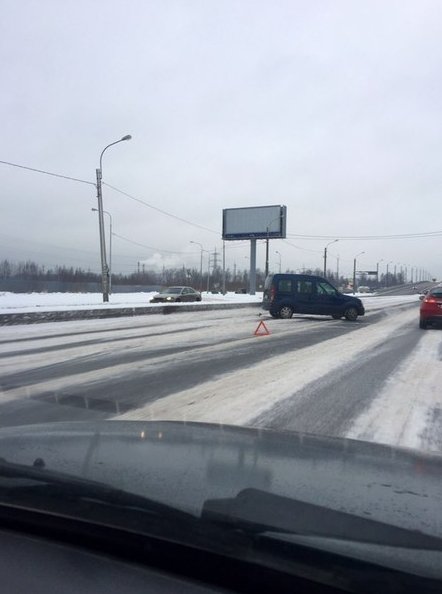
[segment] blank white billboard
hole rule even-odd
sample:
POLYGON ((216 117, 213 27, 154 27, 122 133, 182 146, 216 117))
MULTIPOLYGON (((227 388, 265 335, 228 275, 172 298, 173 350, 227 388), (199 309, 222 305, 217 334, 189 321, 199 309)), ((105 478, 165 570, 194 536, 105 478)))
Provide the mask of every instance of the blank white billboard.
POLYGON ((286 207, 279 205, 273 205, 271 206, 254 207, 223 209, 223 239, 228 240, 278 238, 286 238, 286 207))

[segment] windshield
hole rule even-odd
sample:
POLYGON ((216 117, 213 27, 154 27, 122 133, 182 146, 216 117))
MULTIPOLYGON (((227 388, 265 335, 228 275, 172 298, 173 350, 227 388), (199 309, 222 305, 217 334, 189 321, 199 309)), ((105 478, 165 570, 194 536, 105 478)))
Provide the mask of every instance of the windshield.
MULTIPOLYGON (((0 220, 0 452, 4 506, 17 496, 22 506, 43 504, 45 488, 54 513, 86 514, 85 490, 97 482, 145 499, 125 500, 131 509, 157 502, 230 529, 233 515, 249 538, 251 522, 274 531, 315 539, 359 541, 358 558, 372 547, 401 547, 404 539, 384 526, 441 539, 439 471, 442 455, 442 305, 429 296, 441 298, 440 164, 442 12, 438 3, 341 2, 175 2, 75 2, 7 2, 2 9, 2 210, 0 220), (74 485, 70 509, 63 497, 68 475, 91 483, 74 485), (297 526, 287 520, 293 512, 286 498, 306 505, 296 508, 297 526), (282 514, 271 526, 271 505, 282 514), (321 530, 322 509, 329 510, 321 530), (335 533, 342 519, 345 530, 335 533)), ((96 486, 94 510, 104 522, 101 497, 116 496, 96 486)), ((131 529, 140 522, 131 514, 131 529)))
POLYGON ((318 291, 319 294, 330 295, 336 295, 336 290, 334 287, 327 283, 323 282, 319 282, 317 287, 318 291))

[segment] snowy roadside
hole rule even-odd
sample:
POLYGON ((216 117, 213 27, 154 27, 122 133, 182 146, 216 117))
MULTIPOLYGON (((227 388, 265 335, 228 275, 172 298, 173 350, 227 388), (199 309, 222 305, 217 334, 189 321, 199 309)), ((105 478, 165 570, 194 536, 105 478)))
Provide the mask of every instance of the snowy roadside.
MULTIPOLYGON (((109 303, 103 303, 101 293, 18 293, 2 292, 0 296, 0 314, 31 313, 37 313, 57 311, 69 311, 99 309, 139 308, 144 307, 161 308, 168 304, 150 304, 150 300, 157 292, 118 293, 110 295, 109 303)), ((202 302, 191 304, 196 306, 200 305, 215 304, 255 303, 262 301, 262 293, 258 293, 254 296, 241 294, 237 294, 230 292, 225 295, 202 292, 202 302)), ((187 303, 172 304, 177 307, 189 305, 187 303)))
MULTIPOLYGON (((0 296, 0 314, 38 313, 62 311, 103 310, 126 308, 163 308, 165 304, 150 304, 150 300, 155 293, 118 293, 110 295, 110 303, 102 303, 102 293, 18 293, 2 292, 0 296)), ((225 295, 202 292, 202 303, 191 303, 193 307, 222 304, 245 304, 258 303, 262 301, 262 292, 257 292, 256 295, 240 294, 229 292, 225 295)), ((371 311, 391 306, 418 301, 418 295, 390 296, 368 296, 364 293, 355 295, 362 299, 367 311, 371 311)), ((177 307, 187 307, 188 303, 172 304, 177 307)))

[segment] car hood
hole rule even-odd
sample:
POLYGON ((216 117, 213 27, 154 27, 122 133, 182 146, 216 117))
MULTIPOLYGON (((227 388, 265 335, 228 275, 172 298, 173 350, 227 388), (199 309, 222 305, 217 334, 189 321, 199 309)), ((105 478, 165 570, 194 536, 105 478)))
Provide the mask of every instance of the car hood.
POLYGON ((109 421, 98 423, 65 423, 0 429, 0 518, 29 511, 44 513, 48 521, 53 515, 101 526, 105 525, 180 542, 185 545, 246 560, 252 550, 264 565, 294 570, 293 562, 300 547, 316 553, 315 562, 321 563, 321 555, 332 555, 346 579, 359 579, 354 563, 365 563, 376 569, 372 576, 376 582, 379 566, 386 572, 399 571, 406 581, 423 578, 437 581, 436 592, 442 579, 442 523, 440 519, 442 456, 345 439, 326 438, 304 434, 209 424, 177 422, 131 422, 109 421))
POLYGON ((206 500, 235 497, 241 490, 251 488, 337 510, 394 524, 405 528, 442 536, 440 513, 442 506, 441 480, 442 472, 442 456, 347 439, 320 437, 306 434, 197 423, 173 422, 139 422, 110 421, 94 423, 61 423, 0 429, 0 457, 9 462, 31 466, 36 458, 44 459, 45 468, 106 483, 132 493, 150 497, 184 510, 199 514, 206 500))

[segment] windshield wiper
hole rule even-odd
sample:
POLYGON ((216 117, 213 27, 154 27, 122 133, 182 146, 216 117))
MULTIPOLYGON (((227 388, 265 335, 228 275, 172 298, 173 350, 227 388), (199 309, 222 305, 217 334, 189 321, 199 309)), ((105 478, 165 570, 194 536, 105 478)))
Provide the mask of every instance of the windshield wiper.
POLYGON ((8 462, 0 457, 0 478, 15 479, 25 479, 25 483, 8 484, 7 486, 2 485, 0 479, 0 502, 14 497, 19 493, 31 493, 39 488, 41 493, 49 494, 48 490, 41 490, 41 485, 54 488, 65 496, 66 500, 81 499, 95 500, 110 506, 116 506, 145 512, 174 520, 197 520, 196 516, 167 504, 114 487, 105 483, 80 477, 66 473, 46 469, 43 460, 37 459, 32 466, 8 462))
POLYGON ((233 498, 207 500, 203 505, 202 518, 223 526, 240 529, 247 534, 263 535, 265 533, 275 533, 326 538, 387 546, 442 551, 442 539, 375 520, 286 497, 277 495, 253 488, 249 488, 241 491, 233 498))
POLYGON ((232 549, 240 551, 250 545, 251 538, 228 527, 223 527, 169 504, 120 489, 104 483, 61 472, 45 469, 43 460, 38 459, 30 466, 8 462, 0 458, 0 526, 3 518, 10 519, 11 509, 36 512, 49 516, 55 516, 92 524, 96 526, 108 526, 170 542, 179 542, 206 550, 230 555, 232 549))

